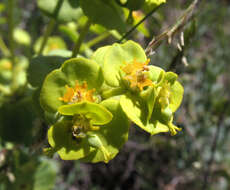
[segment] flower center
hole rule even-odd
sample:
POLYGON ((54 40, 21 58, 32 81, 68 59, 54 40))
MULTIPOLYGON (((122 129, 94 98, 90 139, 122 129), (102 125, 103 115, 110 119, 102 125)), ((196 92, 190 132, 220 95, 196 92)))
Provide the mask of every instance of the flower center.
POLYGON ((80 139, 86 137, 86 133, 89 131, 99 130, 98 129, 100 128, 96 126, 94 126, 90 123, 90 119, 86 118, 84 115, 76 114, 75 116, 74 114, 73 120, 73 124, 71 130, 73 138, 80 139))
POLYGON ((142 63, 135 60, 133 60, 133 62, 126 64, 128 63, 124 63, 127 65, 121 68, 125 73, 126 74, 124 78, 129 84, 131 88, 137 88, 142 91, 145 86, 152 86, 153 84, 153 82, 148 78, 147 73, 149 70, 148 65, 150 61, 150 59, 149 58, 146 62, 142 63))
POLYGON ((70 104, 78 102, 85 101, 95 102, 95 100, 93 96, 93 94, 95 91, 95 89, 88 90, 87 87, 87 83, 85 81, 80 85, 77 80, 74 88, 67 86, 69 85, 64 86, 66 87, 66 92, 63 97, 61 97, 58 99, 64 102, 70 104))

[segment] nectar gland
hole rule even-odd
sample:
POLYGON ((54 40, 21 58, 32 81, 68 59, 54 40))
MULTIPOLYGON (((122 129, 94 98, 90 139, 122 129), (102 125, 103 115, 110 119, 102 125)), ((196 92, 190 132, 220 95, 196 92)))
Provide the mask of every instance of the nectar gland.
POLYGON ((146 62, 140 63, 142 62, 138 62, 135 60, 134 59, 132 63, 124 63, 127 65, 121 68, 125 73, 127 75, 123 78, 126 80, 130 83, 130 87, 133 88, 137 87, 138 89, 142 91, 144 87, 148 86, 152 86, 153 84, 153 83, 148 77, 146 74, 147 71, 149 71, 148 65, 150 61, 150 59, 147 59, 146 62))
POLYGON ((93 96, 93 94, 95 91, 95 89, 88 90, 87 87, 87 83, 85 81, 80 85, 77 80, 75 83, 75 87, 74 88, 67 86, 69 85, 64 86, 66 87, 66 92, 63 97, 60 97, 59 100, 70 104, 84 101, 95 102, 95 100, 93 96))

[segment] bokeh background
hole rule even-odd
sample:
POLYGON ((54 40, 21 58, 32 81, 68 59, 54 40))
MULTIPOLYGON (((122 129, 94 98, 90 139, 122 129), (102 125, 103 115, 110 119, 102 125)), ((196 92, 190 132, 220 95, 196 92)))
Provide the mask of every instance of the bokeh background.
MULTIPOLYGON (((0 189, 6 190, 31 189, 41 189, 70 190, 180 190, 198 190, 202 189, 215 190, 230 190, 230 184, 230 59, 230 0, 210 0, 202 2, 195 17, 184 27, 185 45, 182 51, 178 49, 177 45, 180 40, 181 32, 175 36, 171 44, 165 42, 150 56, 152 64, 156 65, 179 74, 179 79, 185 89, 183 102, 174 119, 176 124, 184 129, 173 137, 168 134, 161 134, 152 137, 135 126, 131 127, 129 139, 115 159, 106 164, 102 163, 94 164, 87 164, 76 161, 62 161, 56 156, 51 159, 37 153, 44 147, 47 125, 38 119, 36 114, 30 111, 33 107, 31 103, 23 104, 15 104, 20 97, 19 95, 9 102, 0 104, 1 126, 11 125, 15 126, 11 133, 22 133, 25 142, 14 143, 14 138, 5 139, 4 130, 0 132, 0 189), (32 136, 39 131, 39 135, 34 137, 36 140, 25 139, 23 135, 32 136), (22 110, 27 113, 27 121, 20 119, 22 110), (7 110, 11 112, 13 108, 14 112, 10 116, 6 114, 7 110), (28 124, 31 128, 29 133, 28 124), (15 106, 19 109, 14 110, 15 106), (3 118, 7 119, 7 123, 3 118)), ((147 33, 138 31, 133 32, 128 38, 138 42, 145 48, 152 38, 174 24, 180 16, 192 1, 186 0, 169 1, 145 22, 145 27, 148 31, 147 33)), ((30 35, 32 44, 41 36, 49 19, 40 12, 34 0, 21 0, 17 2, 18 8, 15 14, 16 25, 27 31, 30 35)), ((62 38, 68 49, 72 49, 73 44, 59 25, 53 34, 62 38)), ((3 18, 6 14, 3 9, 0 15, 0 34, 3 38, 7 36, 7 21, 3 18)), ((101 46, 117 42, 117 37, 109 36, 101 42, 93 46, 92 51, 101 46)), ((33 55, 33 48, 26 47, 17 49, 17 54, 23 54, 29 57, 33 55)), ((97 35, 92 31, 87 37, 88 41, 97 35)), ((4 5, 7 0, 1 0, 0 5, 4 5)), ((4 55, 0 52, 1 60, 4 55)))

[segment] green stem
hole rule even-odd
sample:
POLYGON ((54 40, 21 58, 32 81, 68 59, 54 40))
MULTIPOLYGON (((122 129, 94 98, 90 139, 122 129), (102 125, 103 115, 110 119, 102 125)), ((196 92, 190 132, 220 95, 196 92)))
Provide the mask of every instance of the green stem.
POLYGON ((110 32, 108 31, 98 36, 92 40, 86 43, 87 47, 89 47, 89 48, 100 42, 109 36, 110 36, 110 32))
POLYGON ((122 87, 117 87, 119 88, 110 89, 103 92, 102 95, 103 99, 105 99, 115 96, 120 95, 124 93, 125 93, 126 90, 122 87))
POLYGON ((51 34, 54 28, 56 22, 55 19, 51 19, 46 29, 45 34, 44 34, 42 43, 39 50, 38 55, 41 55, 42 54, 44 49, 49 37, 51 34))
POLYGON ((156 11, 163 5, 163 3, 159 5, 152 10, 142 19, 135 25, 126 33, 123 35, 121 39, 116 42, 119 43, 120 43, 134 31, 138 26, 142 23, 156 11))
POLYGON ((14 25, 14 21, 13 14, 15 2, 14 0, 8 0, 8 27, 9 33, 8 37, 9 41, 9 45, 11 57, 12 61, 13 59, 14 61, 15 55, 14 48, 15 50, 13 37, 14 25))
POLYGON ((86 49, 91 47, 95 45, 100 42, 106 38, 111 35, 109 31, 106 32, 100 35, 88 42, 83 46, 80 48, 80 52, 84 52, 86 49))
POLYGON ((0 37, 0 48, 4 56, 8 57, 9 55, 10 57, 10 51, 9 50, 5 44, 1 36, 0 37))
POLYGON ((83 41, 84 40, 87 33, 90 27, 91 23, 92 22, 88 19, 85 24, 82 30, 78 39, 75 44, 74 48, 72 52, 72 58, 77 56, 78 54, 83 41))
POLYGON ((48 25, 44 34, 42 43, 39 50, 38 55, 41 55, 42 54, 44 49, 49 37, 51 34, 55 26, 58 15, 59 12, 64 0, 59 0, 56 6, 53 14, 53 18, 50 21, 48 25))
POLYGON ((14 19, 13 14, 14 12, 15 0, 9 0, 8 3, 8 33, 9 31, 8 35, 9 45, 10 57, 12 64, 13 68, 12 69, 13 74, 11 86, 11 91, 14 92, 17 87, 17 67, 15 57, 15 49, 13 36, 14 28, 14 19))

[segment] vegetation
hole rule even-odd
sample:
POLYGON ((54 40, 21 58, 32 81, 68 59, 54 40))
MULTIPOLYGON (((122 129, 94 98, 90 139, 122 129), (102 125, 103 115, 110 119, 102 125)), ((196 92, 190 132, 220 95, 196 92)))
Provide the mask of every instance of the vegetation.
POLYGON ((230 85, 229 70, 230 54, 229 45, 230 29, 229 25, 230 7, 228 1, 178 0, 174 1, 154 0, 49 0, 26 1, 4 0, 0 3, 0 182, 0 190, 16 189, 38 190, 93 189, 162 189, 166 190, 181 189, 230 189, 229 135, 230 111, 228 86, 230 85))

